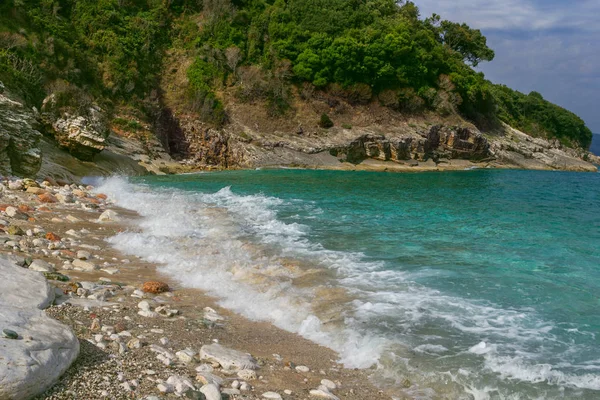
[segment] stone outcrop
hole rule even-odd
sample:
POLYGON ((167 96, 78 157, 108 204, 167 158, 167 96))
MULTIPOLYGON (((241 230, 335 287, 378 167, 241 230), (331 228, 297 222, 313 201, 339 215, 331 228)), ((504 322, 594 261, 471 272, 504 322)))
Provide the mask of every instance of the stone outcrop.
POLYGON ((598 169, 592 164, 583 160, 584 154, 574 149, 566 148, 562 147, 558 141, 550 141, 539 138, 534 138, 524 133, 505 125, 505 134, 496 136, 491 141, 490 149, 497 163, 523 169, 544 170, 552 169, 588 172, 594 172, 598 169))
POLYGON ((4 93, 0 93, 0 173, 5 174, 32 177, 38 172, 41 166, 42 158, 41 151, 39 145, 41 134, 36 130, 32 126, 35 120, 32 112, 28 110, 20 103, 11 99, 4 93))
POLYGON ((49 286, 42 274, 15 265, 6 258, 0 258, 0 276, 7 277, 0 282, 0 328, 10 330, 18 335, 16 339, 0 337, 0 398, 16 400, 27 399, 45 391, 60 377, 76 358, 79 352, 79 343, 71 329, 48 317, 42 309, 49 306, 54 298, 54 289, 49 286))
POLYGON ((106 146, 106 141, 110 132, 104 112, 99 106, 92 104, 81 109, 76 109, 73 107, 59 107, 56 100, 57 96, 53 94, 45 99, 42 106, 42 116, 45 123, 51 127, 51 131, 60 146, 68 150, 71 155, 81 160, 91 161, 97 153, 101 152, 106 146))
POLYGON ((491 157, 489 142, 478 130, 470 128, 453 128, 436 124, 428 130, 418 134, 407 134, 395 136, 388 138, 383 135, 366 134, 352 141, 348 145, 331 148, 330 153, 342 161, 357 164, 368 158, 383 161, 394 161, 399 162, 411 160, 424 161, 430 159, 437 160, 441 158, 477 161, 491 157))

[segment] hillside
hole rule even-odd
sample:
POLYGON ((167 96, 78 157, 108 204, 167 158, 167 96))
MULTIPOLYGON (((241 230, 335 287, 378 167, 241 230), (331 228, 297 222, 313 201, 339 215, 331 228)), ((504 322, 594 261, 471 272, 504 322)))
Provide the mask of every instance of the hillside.
POLYGON ((274 165, 295 165, 349 168, 370 159, 394 163, 393 168, 464 168, 464 161, 481 163, 485 166, 587 170, 592 167, 576 160, 585 157, 593 136, 582 120, 572 113, 544 100, 539 93, 522 94, 504 86, 493 85, 471 67, 495 57, 480 31, 435 16, 423 19, 414 3, 385 0, 293 0, 269 2, 258 0, 157 1, 113 0, 11 0, 0 5, 0 79, 10 100, 40 111, 31 115, 33 129, 41 130, 44 142, 64 150, 76 159, 87 163, 108 147, 154 172, 181 170, 181 160, 185 168, 229 168, 274 165))

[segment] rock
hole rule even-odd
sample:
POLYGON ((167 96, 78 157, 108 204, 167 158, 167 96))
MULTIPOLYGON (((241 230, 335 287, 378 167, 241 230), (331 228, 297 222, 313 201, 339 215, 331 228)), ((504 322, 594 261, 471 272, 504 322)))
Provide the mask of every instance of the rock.
POLYGON ((93 271, 97 269, 96 265, 90 262, 77 259, 73 260, 72 264, 74 268, 74 269, 88 272, 93 271))
POLYGON ((11 225, 6 230, 6 232, 10 235, 17 236, 21 236, 25 235, 25 233, 19 226, 11 225))
POLYGON ((31 186, 27 188, 26 191, 28 193, 39 195, 46 193, 47 193, 45 189, 39 187, 31 186))
POLYGON ((198 371, 196 378, 198 381, 204 384, 213 384, 218 387, 222 386, 224 382, 223 378, 220 377, 209 372, 202 371, 198 371))
POLYGON ((155 312, 156 312, 162 316, 166 317, 170 317, 174 316, 178 314, 178 310, 172 310, 165 306, 158 306, 160 307, 156 307, 155 312))
POLYGON ((181 395, 185 393, 190 390, 195 390, 195 387, 191 381, 187 378, 177 375, 172 375, 167 379, 166 383, 173 386, 174 390, 176 394, 181 395))
MULTIPOLYGON (((29 176, 35 176, 41 167, 42 157, 39 145, 42 135, 31 127, 35 124, 35 117, 32 112, 25 107, 20 103, 9 98, 7 92, 0 95, 0 119, 2 127, 0 131, 0 173, 8 175, 29 176)), ((8 184, 11 190, 21 190, 24 188, 16 183, 12 185, 8 184)))
POLYGON ((120 221, 120 218, 116 212, 112 210, 106 210, 99 216, 98 221, 101 222, 116 222, 120 221))
POLYGON ((190 349, 187 349, 176 352, 176 354, 177 358, 182 362, 187 364, 193 362, 194 358, 195 357, 197 353, 190 349))
POLYGON ((170 290, 168 284, 158 281, 148 281, 143 284, 142 291, 148 293, 159 294, 164 292, 168 292, 170 290))
POLYGON ((161 383, 157 385, 157 389, 162 393, 172 393, 174 390, 173 386, 169 384, 165 383, 161 383))
POLYGON ((58 199, 54 196, 53 195, 48 193, 46 193, 38 195, 38 200, 43 203, 57 203, 58 201, 58 199))
POLYGON ((8 187, 11 190, 19 191, 23 190, 23 182, 20 180, 15 180, 17 181, 13 181, 9 182, 8 187))
POLYGON ((44 391, 54 384, 75 359, 79 351, 79 341, 70 329, 47 315, 41 310, 51 304, 54 299, 54 291, 40 274, 18 267, 4 258, 0 258, 0 276, 11 278, 0 281, 0 327, 18 332, 20 337, 30 338, 26 340, 14 340, 6 347, 0 338, 1 355, 0 370, 0 399, 21 399, 30 398, 44 391))
POLYGON ((237 376, 241 379, 246 380, 253 380, 257 379, 257 375, 255 371, 254 370, 244 369, 237 372, 237 376))
POLYGON ((141 341, 137 338, 133 338, 127 343, 127 347, 131 349, 138 349, 142 347, 141 345, 141 341))
POLYGON ((321 381, 321 385, 325 386, 328 390, 334 390, 338 387, 337 386, 333 381, 326 379, 322 379, 321 381))
POLYGON ((295 370, 299 372, 306 373, 310 371, 310 369, 306 366, 299 365, 301 366, 295 366, 295 370))
POLYGON ((3 329, 2 332, 2 337, 4 338, 11 339, 15 340, 19 338, 19 337, 18 333, 12 330, 8 329, 3 329))
POLYGON ((47 232, 49 233, 46 233, 45 238, 48 240, 56 242, 61 240, 60 236, 57 235, 51 232, 47 232))
POLYGON ((137 306, 140 310, 147 311, 151 311, 151 306, 149 302, 145 300, 144 300, 140 302, 139 302, 137 306))
MULTIPOLYGON (((108 128, 107 119, 105 114, 101 108, 96 105, 85 107, 70 105, 58 104, 56 93, 53 93, 44 99, 41 110, 42 112, 41 116, 45 123, 53 129, 55 138, 60 146, 66 149, 75 157, 85 161, 91 161, 95 155, 104 149, 106 145, 106 139, 110 132, 108 128)), ((76 101, 76 95, 63 93, 67 97, 76 101)))
POLYGON ((34 271, 41 272, 54 272, 54 268, 47 262, 43 260, 35 260, 30 264, 29 269, 34 271))
POLYGON ((266 392, 262 394, 262 397, 266 399, 282 400, 282 399, 281 395, 275 392, 266 392))
POLYGON ((71 215, 67 215, 66 218, 69 222, 75 223, 77 222, 81 222, 82 220, 78 218, 71 215))
POLYGON ((209 307, 205 307, 204 310, 204 319, 208 320, 209 321, 216 322, 220 321, 225 319, 224 318, 218 314, 215 310, 209 307))
POLYGON ((12 206, 8 206, 7 208, 6 206, 5 212, 9 217, 22 220, 26 220, 28 218, 27 214, 26 214, 22 212, 17 208, 12 206))
POLYGON ((226 348, 218 344, 203 345, 200 351, 200 358, 204 360, 214 361, 220 365, 224 370, 234 370, 255 369, 259 368, 255 360, 250 354, 231 349, 226 348))
POLYGON ((87 260, 91 258, 91 253, 87 251, 83 250, 79 250, 76 254, 77 254, 77 259, 82 260, 87 260))
POLYGON ((328 391, 322 389, 327 389, 325 388, 321 389, 314 389, 309 391, 310 396, 315 397, 333 400, 339 400, 339 398, 328 391))
POLYGON ((217 386, 213 384, 205 384, 207 385, 203 385, 200 389, 200 391, 206 398, 206 400, 222 400, 222 397, 220 392, 217 386))

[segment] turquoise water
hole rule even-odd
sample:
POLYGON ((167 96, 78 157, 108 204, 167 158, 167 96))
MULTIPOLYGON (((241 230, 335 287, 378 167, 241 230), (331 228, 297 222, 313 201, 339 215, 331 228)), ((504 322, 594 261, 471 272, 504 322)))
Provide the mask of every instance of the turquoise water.
POLYGON ((162 271, 179 278, 182 284, 203 288, 220 297, 224 305, 255 319, 264 319, 337 350, 346 366, 363 368, 378 365, 373 377, 379 384, 393 390, 398 398, 505 399, 600 398, 600 173, 584 173, 482 170, 459 172, 404 174, 287 170, 225 172, 138 179, 134 181, 108 180, 101 189, 115 196, 119 204, 136 210, 145 217, 140 223, 141 231, 121 234, 112 243, 123 250, 163 264, 162 271))

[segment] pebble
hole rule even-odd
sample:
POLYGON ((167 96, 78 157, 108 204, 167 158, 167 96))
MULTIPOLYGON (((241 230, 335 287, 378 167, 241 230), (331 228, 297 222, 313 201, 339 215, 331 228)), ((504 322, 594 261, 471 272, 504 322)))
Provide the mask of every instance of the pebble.
POLYGON ((314 389, 309 391, 309 394, 314 397, 316 397, 333 400, 339 400, 339 398, 328 391, 327 391, 325 387, 325 390, 321 389, 314 389))
POLYGON ((306 366, 300 365, 295 367, 295 370, 299 372, 306 373, 310 371, 310 369, 306 366))
POLYGON ((333 381, 326 379, 322 379, 321 381, 321 385, 325 386, 325 387, 330 390, 334 390, 338 387, 337 386, 333 381))
POLYGON ((195 357, 197 353, 194 351, 190 349, 187 349, 176 352, 176 354, 177 358, 182 362, 187 364, 193 362, 195 357))
POLYGON ((253 380, 257 379, 257 375, 255 371, 253 370, 244 369, 237 372, 237 376, 242 379, 245 380, 253 380))
POLYGON ((78 252, 77 250, 77 258, 81 260, 87 260, 91 258, 91 253, 87 251, 83 250, 79 250, 78 252))
POLYGON ((18 339, 19 336, 18 333, 12 330, 8 329, 3 329, 2 332, 2 337, 10 339, 18 339))
POLYGON ((34 271, 41 272, 54 272, 54 268, 47 262, 43 260, 35 260, 30 264, 29 269, 34 271))
POLYGON ((271 399, 280 400, 282 399, 281 395, 275 392, 266 392, 262 394, 262 397, 266 399, 271 399))
POLYGON ((220 392, 217 386, 213 384, 205 384, 207 385, 203 385, 200 389, 200 391, 206 398, 206 400, 222 400, 222 397, 220 392))

